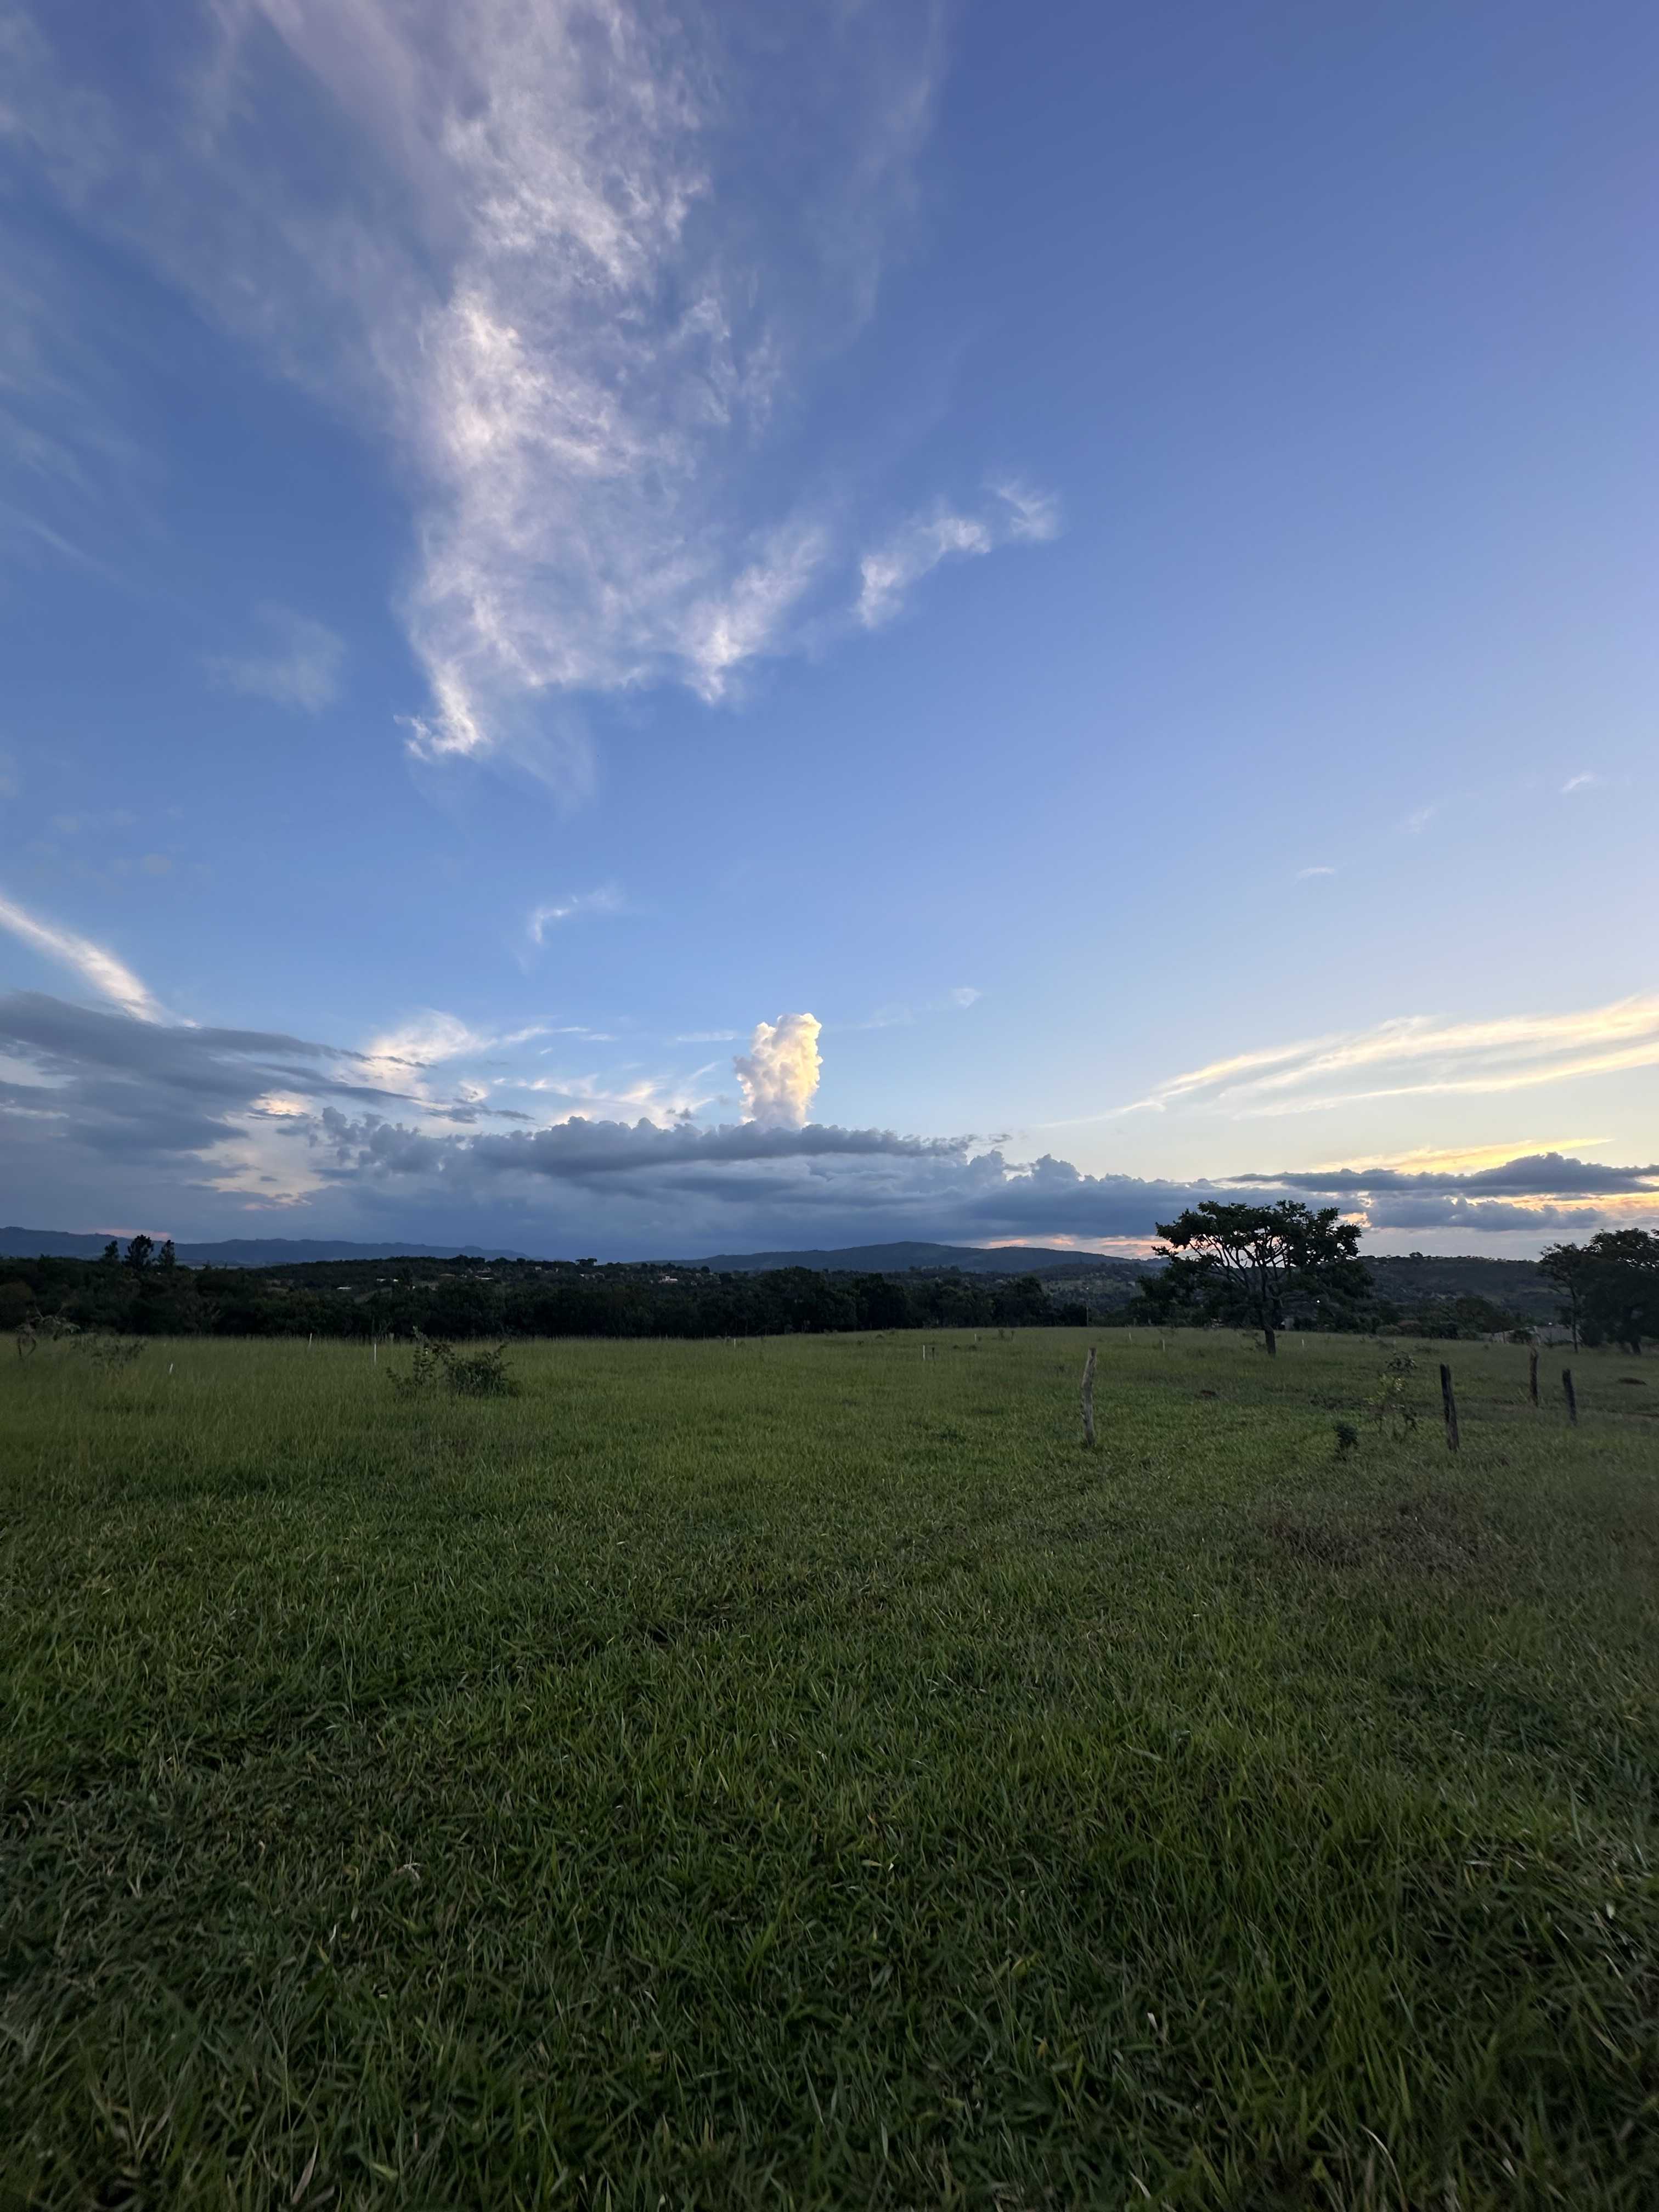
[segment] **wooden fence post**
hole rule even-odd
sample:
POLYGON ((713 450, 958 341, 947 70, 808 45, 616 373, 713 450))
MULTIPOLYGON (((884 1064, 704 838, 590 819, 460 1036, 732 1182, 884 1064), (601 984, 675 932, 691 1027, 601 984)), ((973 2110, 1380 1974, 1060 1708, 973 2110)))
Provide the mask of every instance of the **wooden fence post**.
POLYGON ((1443 1363, 1439 1368, 1447 1443, 1449 1449, 1455 1451, 1461 1447, 1458 1419, 1450 1367, 1443 1363))
POLYGON ((1576 1395, 1571 1368, 1565 1368, 1562 1371, 1562 1382, 1566 1402, 1570 1423, 1576 1425, 1578 1419, 1576 1395))
POLYGON ((1529 1352, 1529 1400, 1535 1409, 1539 1404, 1539 1353, 1535 1346, 1529 1352))
POLYGON ((1095 1448, 1096 1437, 1093 1395, 1096 1365, 1096 1347, 1091 1346, 1085 1364, 1081 1387, 1081 1405, 1085 1447, 1091 1449, 1095 1448))

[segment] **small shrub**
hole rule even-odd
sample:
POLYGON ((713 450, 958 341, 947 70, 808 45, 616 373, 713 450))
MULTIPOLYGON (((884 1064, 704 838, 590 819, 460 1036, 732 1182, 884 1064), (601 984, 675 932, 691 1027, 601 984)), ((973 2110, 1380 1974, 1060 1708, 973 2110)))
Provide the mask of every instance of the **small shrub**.
POLYGON ((399 1395, 417 1395, 438 1389, 447 1389, 454 1394, 472 1396, 504 1396, 518 1395, 519 1385, 505 1367, 505 1345, 461 1356, 450 1343, 428 1339, 417 1330, 409 1370, 392 1371, 389 1379, 399 1395))
POLYGON ((1345 1458, 1357 1449, 1359 1441, 1359 1431, 1354 1425, 1346 1420, 1337 1420, 1334 1425, 1336 1456, 1345 1458))
POLYGON ((1417 1364, 1412 1355, 1402 1353, 1393 1356, 1381 1370, 1376 1389, 1367 1403, 1380 1430, 1402 1436, 1416 1428, 1418 1415, 1410 1396, 1410 1383, 1417 1364))
POLYGON ((446 1375, 452 1355, 449 1346, 426 1339, 418 1329, 415 1333, 415 1349, 408 1370, 391 1370, 388 1378, 394 1390, 400 1395, 417 1395, 434 1388, 446 1375))
POLYGON ((520 1385, 507 1372, 505 1364, 505 1345, 501 1345, 463 1357, 452 1354, 448 1367, 448 1386, 456 1394, 476 1396, 504 1396, 516 1395, 520 1385))
POLYGON ((125 1340, 101 1335, 87 1335, 76 1338, 70 1348, 107 1372, 118 1371, 130 1366, 142 1356, 146 1348, 143 1340, 125 1340))

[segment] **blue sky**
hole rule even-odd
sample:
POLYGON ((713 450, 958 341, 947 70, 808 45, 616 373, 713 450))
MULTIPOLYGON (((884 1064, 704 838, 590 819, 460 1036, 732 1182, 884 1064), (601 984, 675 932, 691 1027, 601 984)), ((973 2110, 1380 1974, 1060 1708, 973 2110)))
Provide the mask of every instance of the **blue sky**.
POLYGON ((478 1241, 628 1255, 914 1237, 1133 1246, 1192 1192, 1293 1190, 1364 1216, 1375 1248, 1528 1253, 1554 1237, 1659 1217, 1659 975, 1652 863, 1659 648, 1656 589, 1659 18, 1635 5, 1054 7, 568 5, 562 0, 0 2, 0 951, 3 1212, 34 1226, 478 1241))

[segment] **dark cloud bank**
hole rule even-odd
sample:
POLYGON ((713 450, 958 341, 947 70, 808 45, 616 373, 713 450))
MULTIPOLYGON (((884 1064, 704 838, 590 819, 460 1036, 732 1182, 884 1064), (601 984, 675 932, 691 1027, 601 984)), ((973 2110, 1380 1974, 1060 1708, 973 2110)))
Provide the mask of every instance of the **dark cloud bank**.
POLYGON ((1290 1195, 1362 1212, 1375 1230, 1544 1237, 1606 1225, 1597 1202, 1659 1196, 1659 1165, 1620 1168, 1543 1153, 1468 1172, 1366 1170, 1250 1171, 1219 1182, 1172 1182, 1083 1173, 1060 1159, 1016 1163, 971 1142, 811 1124, 802 1129, 578 1120, 529 1128, 518 1111, 386 1086, 386 1061, 279 1033, 162 1025, 33 993, 0 999, 0 1113, 5 1117, 4 1203, 12 1216, 58 1225, 152 1225, 188 1237, 261 1232, 512 1243, 520 1249, 623 1256, 919 1238, 972 1243, 996 1239, 1143 1238, 1172 1212, 1207 1195, 1290 1195))

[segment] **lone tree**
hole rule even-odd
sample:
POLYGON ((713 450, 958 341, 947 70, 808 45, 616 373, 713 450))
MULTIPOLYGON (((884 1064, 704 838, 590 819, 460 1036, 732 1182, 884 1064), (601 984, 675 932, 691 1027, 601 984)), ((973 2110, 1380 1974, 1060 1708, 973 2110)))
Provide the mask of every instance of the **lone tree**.
POLYGON ((139 1232, 129 1243, 125 1264, 135 1272, 142 1272, 150 1265, 155 1253, 154 1240, 145 1233, 139 1232))
POLYGON ((1267 1354, 1276 1356, 1277 1334, 1289 1301, 1310 1301, 1317 1309, 1352 1307, 1370 1289, 1370 1277, 1358 1258, 1359 1228, 1340 1221, 1335 1206, 1314 1212, 1300 1202, 1286 1200, 1267 1207, 1210 1200, 1187 1210, 1172 1223, 1156 1224, 1162 1243, 1155 1250, 1167 1263, 1158 1277, 1143 1279, 1143 1295, 1172 1317, 1175 1308, 1187 1307, 1212 1318, 1260 1328, 1267 1354))

